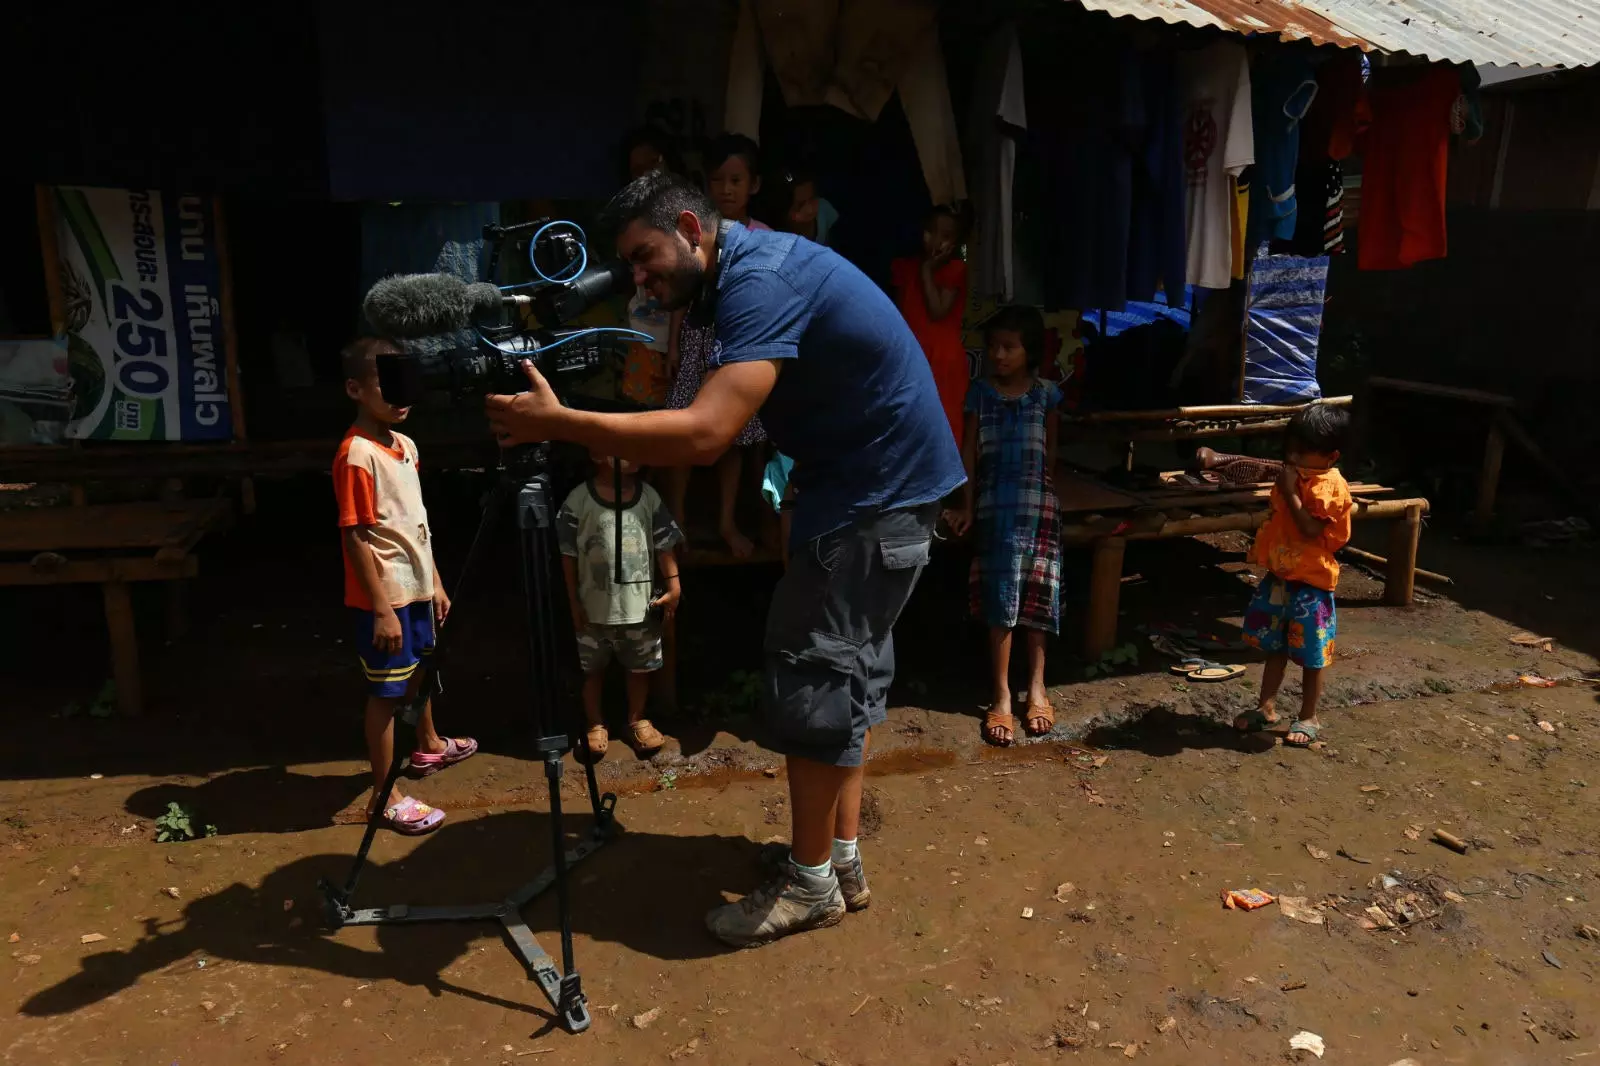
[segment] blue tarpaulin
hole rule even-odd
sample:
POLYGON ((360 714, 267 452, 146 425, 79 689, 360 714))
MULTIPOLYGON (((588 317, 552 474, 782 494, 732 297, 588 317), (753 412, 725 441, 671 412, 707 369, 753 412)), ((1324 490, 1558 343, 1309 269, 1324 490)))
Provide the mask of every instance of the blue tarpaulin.
POLYGON ((1257 256, 1252 270, 1246 320, 1244 399, 1245 403, 1292 404, 1318 399, 1322 394, 1317 379, 1317 354, 1329 265, 1328 257, 1307 258, 1263 253, 1257 256))

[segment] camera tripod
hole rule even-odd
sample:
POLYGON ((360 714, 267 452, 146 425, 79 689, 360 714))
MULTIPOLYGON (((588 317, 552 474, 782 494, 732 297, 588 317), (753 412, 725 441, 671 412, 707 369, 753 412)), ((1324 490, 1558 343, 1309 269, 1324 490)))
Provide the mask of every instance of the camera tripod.
MULTIPOLYGON (((560 787, 566 753, 573 747, 562 716, 564 664, 571 660, 569 612, 556 596, 560 587, 554 521, 558 502, 552 498, 548 443, 512 448, 486 505, 457 587, 464 592, 486 549, 488 533, 508 509, 514 514, 529 646, 536 749, 543 763, 550 796, 552 865, 499 901, 474 905, 436 906, 394 905, 356 909, 350 905, 389 797, 405 766, 397 728, 393 762, 342 888, 319 879, 326 917, 333 930, 352 925, 404 924, 447 921, 497 921, 569 1032, 585 1031, 592 1022, 574 960, 569 881, 570 867, 598 850, 616 836, 615 794, 601 795, 585 738, 578 741, 594 816, 594 827, 569 850, 565 844, 560 787), (520 911, 553 886, 557 895, 562 956, 560 969, 539 944, 520 911)), ((447 628, 439 630, 433 655, 419 664, 420 682, 396 714, 399 720, 414 727, 428 698, 442 690, 440 666, 447 628)))

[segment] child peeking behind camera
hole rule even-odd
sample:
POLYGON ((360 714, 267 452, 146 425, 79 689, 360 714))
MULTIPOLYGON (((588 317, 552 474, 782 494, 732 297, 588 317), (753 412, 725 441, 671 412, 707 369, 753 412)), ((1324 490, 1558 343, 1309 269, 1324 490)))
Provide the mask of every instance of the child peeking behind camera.
POLYGON ((683 536, 655 489, 640 478, 638 464, 594 454, 595 474, 570 492, 557 516, 557 529, 584 682, 583 699, 588 725, 586 741, 593 758, 604 756, 610 738, 602 719, 601 706, 606 669, 614 659, 626 673, 629 735, 636 752, 642 759, 662 749, 666 739, 644 715, 652 674, 663 668, 663 624, 676 613, 681 596, 677 563, 672 550, 683 536), (621 517, 620 575, 618 545, 618 512, 621 517))

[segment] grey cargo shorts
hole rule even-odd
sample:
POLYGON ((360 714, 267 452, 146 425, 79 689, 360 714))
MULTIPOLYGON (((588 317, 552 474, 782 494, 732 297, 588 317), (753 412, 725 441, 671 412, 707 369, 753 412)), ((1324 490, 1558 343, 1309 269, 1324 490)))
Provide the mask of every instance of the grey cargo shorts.
POLYGON ((794 548, 787 570, 773 593, 766 627, 763 695, 764 743, 777 752, 841 767, 862 765, 867 730, 885 720, 888 691, 896 669, 892 631, 928 560, 940 504, 883 512, 794 548))

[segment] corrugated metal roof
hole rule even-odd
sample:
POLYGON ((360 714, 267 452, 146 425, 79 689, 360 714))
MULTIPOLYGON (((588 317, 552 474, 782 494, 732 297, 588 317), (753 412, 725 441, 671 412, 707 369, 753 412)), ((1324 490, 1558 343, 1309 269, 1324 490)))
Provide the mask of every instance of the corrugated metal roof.
POLYGON ((1583 66, 1600 62, 1600 0, 1353 0, 1078 0, 1086 8, 1122 16, 1216 28, 1250 34, 1273 34, 1281 38, 1421 56, 1429 59, 1506 66, 1583 66))

